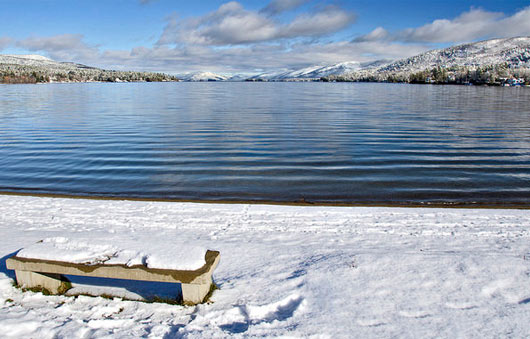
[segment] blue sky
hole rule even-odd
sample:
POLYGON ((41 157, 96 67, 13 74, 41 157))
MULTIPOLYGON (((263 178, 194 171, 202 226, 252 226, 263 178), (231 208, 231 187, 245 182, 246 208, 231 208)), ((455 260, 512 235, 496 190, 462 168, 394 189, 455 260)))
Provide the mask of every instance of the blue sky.
POLYGON ((148 70, 175 73, 200 70, 206 70, 223 73, 256 72, 278 69, 292 69, 318 64, 328 64, 346 61, 366 61, 407 57, 433 48, 497 37, 530 36, 530 1, 514 0, 447 0, 443 1, 391 0, 319 1, 309 0, 233 1, 115 0, 0 0, 0 54, 40 54, 62 61, 73 61, 106 68, 148 70))

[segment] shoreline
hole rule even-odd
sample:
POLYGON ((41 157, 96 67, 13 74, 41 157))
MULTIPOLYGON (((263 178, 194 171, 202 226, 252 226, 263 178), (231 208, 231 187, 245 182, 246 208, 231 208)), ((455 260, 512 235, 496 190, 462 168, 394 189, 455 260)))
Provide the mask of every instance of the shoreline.
POLYGON ((179 79, 175 80, 149 81, 142 80, 134 81, 58 81, 36 82, 0 82, 0 85, 35 85, 58 84, 81 84, 104 83, 108 83, 112 84, 119 83, 178 83, 231 83, 235 82, 254 83, 361 83, 394 84, 418 85, 453 86, 468 86, 483 87, 530 88, 530 85, 506 86, 502 84, 494 83, 441 83, 419 82, 408 82, 400 81, 396 82, 390 81, 358 81, 310 79, 282 80, 233 80, 235 81, 227 80, 203 81, 204 80, 194 81, 182 80, 179 79))
POLYGON ((456 203, 396 203, 394 204, 390 203, 330 202, 294 201, 252 200, 225 200, 221 199, 217 200, 186 199, 170 198, 150 198, 119 196, 89 195, 64 194, 54 193, 20 192, 4 191, 0 191, 0 196, 17 196, 47 198, 68 199, 93 200, 114 201, 133 201, 156 202, 192 203, 203 204, 217 204, 236 205, 240 204, 257 205, 286 206, 303 206, 326 207, 377 207, 400 208, 434 208, 457 209, 487 209, 498 210, 502 209, 511 210, 530 210, 530 204, 471 203, 460 202, 456 203))

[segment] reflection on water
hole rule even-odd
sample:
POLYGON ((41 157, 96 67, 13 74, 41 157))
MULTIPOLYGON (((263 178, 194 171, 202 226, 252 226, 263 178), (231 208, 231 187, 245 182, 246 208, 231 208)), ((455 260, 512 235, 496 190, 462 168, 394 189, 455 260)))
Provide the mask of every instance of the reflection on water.
POLYGON ((0 190, 48 193, 186 199, 227 200, 255 200, 401 204, 412 203, 447 203, 530 204, 530 89, 459 86, 325 83, 138 83, 134 84, 82 84, 0 85, 0 190))

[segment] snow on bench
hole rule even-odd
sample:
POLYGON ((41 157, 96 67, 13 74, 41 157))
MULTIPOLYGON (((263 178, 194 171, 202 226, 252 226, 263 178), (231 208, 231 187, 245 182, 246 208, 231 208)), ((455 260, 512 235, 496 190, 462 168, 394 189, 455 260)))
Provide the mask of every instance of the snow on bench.
POLYGON ((133 280, 180 283, 182 287, 182 301, 187 304, 195 304, 203 302, 212 285, 212 274, 220 259, 219 251, 213 251, 200 247, 163 245, 157 244, 156 248, 142 248, 145 244, 123 242, 116 245, 95 243, 93 239, 84 240, 56 237, 45 239, 35 244, 20 250, 17 254, 6 261, 7 268, 15 271, 18 284, 27 288, 40 287, 48 289, 51 293, 60 294, 65 292, 64 287, 68 280, 62 275, 72 275, 133 280))

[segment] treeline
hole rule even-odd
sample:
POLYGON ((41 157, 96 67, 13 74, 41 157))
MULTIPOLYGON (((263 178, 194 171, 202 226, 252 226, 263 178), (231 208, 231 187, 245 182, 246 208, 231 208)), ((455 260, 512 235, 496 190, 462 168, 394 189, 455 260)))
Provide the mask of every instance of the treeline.
POLYGON ((20 65, 0 64, 0 83, 8 84, 27 83, 69 82, 153 82, 178 81, 177 77, 161 73, 122 71, 105 70, 94 68, 89 68, 51 69, 35 66, 20 65))
POLYGON ((343 75, 333 75, 321 78, 322 81, 371 82, 410 83, 451 84, 499 85, 503 84, 509 79, 521 79, 526 85, 530 85, 530 68, 511 68, 506 64, 482 66, 475 67, 465 66, 437 67, 416 72, 366 70, 343 75))

